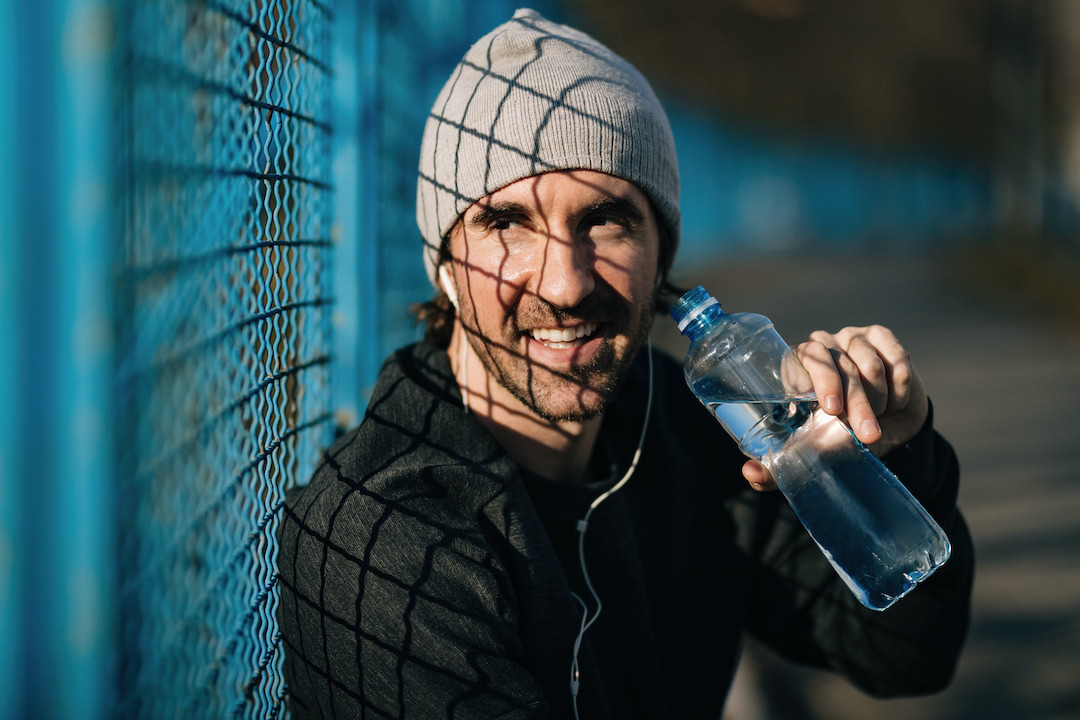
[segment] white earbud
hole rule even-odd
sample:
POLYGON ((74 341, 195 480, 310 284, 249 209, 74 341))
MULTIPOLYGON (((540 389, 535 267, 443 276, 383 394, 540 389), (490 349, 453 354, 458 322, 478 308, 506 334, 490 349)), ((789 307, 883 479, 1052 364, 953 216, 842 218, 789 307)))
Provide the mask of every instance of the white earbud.
MULTIPOLYGON (((439 266, 438 273, 441 287, 454 307, 460 318, 460 309, 454 283, 448 265, 445 263, 439 266)), ((462 336, 459 365, 462 376, 459 382, 463 405, 466 413, 470 412, 468 393, 468 369, 466 353, 467 341, 462 336)))
POLYGON ((460 311, 457 295, 453 279, 450 273, 448 265, 444 263, 439 266, 438 273, 441 286, 448 297, 455 310, 460 311))

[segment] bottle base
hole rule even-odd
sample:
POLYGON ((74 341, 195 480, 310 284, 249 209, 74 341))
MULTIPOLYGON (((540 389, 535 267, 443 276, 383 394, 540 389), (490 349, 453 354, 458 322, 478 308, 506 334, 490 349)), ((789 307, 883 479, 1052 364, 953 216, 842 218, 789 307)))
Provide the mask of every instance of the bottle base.
POLYGON ((946 545, 944 555, 938 559, 925 552, 922 560, 916 567, 889 575, 888 582, 881 578, 873 583, 859 582, 851 578, 829 559, 838 573, 861 604, 871 610, 879 612, 884 611, 912 592, 948 560, 952 549, 946 545))

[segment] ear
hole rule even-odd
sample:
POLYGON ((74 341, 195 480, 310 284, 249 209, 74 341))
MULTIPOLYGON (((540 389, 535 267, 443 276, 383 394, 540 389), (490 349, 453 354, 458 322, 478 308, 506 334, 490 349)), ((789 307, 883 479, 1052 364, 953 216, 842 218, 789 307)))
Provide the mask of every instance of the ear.
POLYGON ((438 273, 440 284, 456 311, 460 312, 455 284, 447 263, 442 263, 438 269, 438 273))

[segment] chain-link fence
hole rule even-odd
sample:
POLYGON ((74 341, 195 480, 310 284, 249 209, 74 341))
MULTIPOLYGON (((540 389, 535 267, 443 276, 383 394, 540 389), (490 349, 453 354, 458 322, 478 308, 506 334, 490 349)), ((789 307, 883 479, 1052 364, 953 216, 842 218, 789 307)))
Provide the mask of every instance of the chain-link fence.
MULTIPOLYGON (((473 35, 468 26, 495 25, 513 11, 506 0, 437 3, 372 1, 331 7, 314 0, 151 1, 128 4, 120 25, 124 30, 123 159, 124 238, 116 263, 117 453, 116 526, 122 528, 116 561, 120 643, 117 715, 145 717, 273 717, 283 714, 282 648, 276 622, 276 532, 284 490, 308 478, 332 433, 332 411, 361 407, 383 354, 417 335, 404 316, 407 304, 425 296, 412 208, 419 137, 428 104, 473 35)), ((346 412, 339 425, 358 421, 346 412)))
POLYGON ((127 22, 124 234, 117 272, 117 428, 119 465, 116 516, 120 528, 117 599, 120 616, 119 715, 143 717, 275 717, 281 712, 285 690, 280 671, 282 652, 276 621, 276 532, 285 489, 310 472, 330 437, 330 227, 331 221, 329 64, 331 9, 313 0, 256 0, 248 2, 182 2, 157 0, 130 4, 127 22))

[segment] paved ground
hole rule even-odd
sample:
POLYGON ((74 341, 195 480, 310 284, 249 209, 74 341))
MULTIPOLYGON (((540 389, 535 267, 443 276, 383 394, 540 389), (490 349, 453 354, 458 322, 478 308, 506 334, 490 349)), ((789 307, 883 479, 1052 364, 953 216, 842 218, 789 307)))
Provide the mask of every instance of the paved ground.
MULTIPOLYGON (((813 329, 877 322, 890 326, 908 347, 935 403, 937 427, 950 439, 959 454, 963 473, 960 504, 976 541, 977 564, 973 625, 956 679, 946 692, 928 698, 888 701, 871 700, 830 674, 797 668, 777 660, 759 647, 750 646, 725 715, 735 720, 782 719, 858 720, 1004 718, 1030 720, 1080 718, 1080 385, 1080 329, 1047 323, 1042 313, 1008 307, 991 292, 980 298, 956 287, 957 270, 945 256, 918 255, 769 260, 728 261, 724 266, 682 276, 690 284, 703 284, 731 311, 747 310, 767 314, 790 343, 803 339, 813 329)), ((657 343, 684 353, 686 342, 664 324, 657 332, 657 343)))

